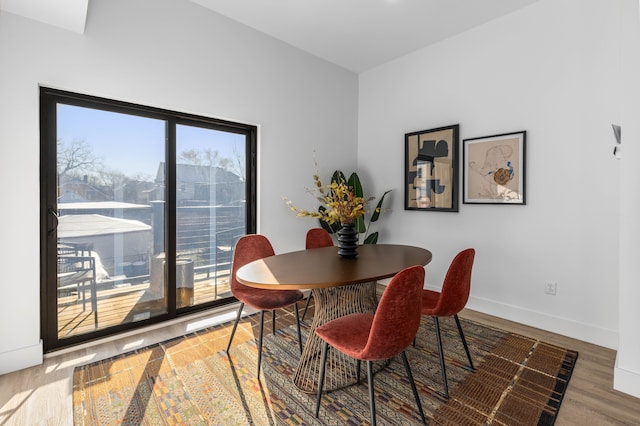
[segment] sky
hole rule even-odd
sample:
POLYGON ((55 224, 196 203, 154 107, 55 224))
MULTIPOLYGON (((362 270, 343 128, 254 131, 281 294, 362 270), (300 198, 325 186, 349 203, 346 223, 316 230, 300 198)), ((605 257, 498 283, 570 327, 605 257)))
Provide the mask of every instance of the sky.
MULTIPOLYGON (((74 106, 62 104, 58 104, 57 117, 57 139, 69 144, 74 141, 84 141, 90 148, 95 156, 100 159, 108 170, 121 172, 130 177, 138 176, 155 177, 159 163, 165 160, 165 121, 155 119, 74 106)), ((233 145, 238 144, 237 152, 244 152, 244 136, 236 134, 208 129, 180 125, 177 130, 177 154, 187 149, 200 150, 206 148, 217 150, 221 157, 234 158, 233 145)))

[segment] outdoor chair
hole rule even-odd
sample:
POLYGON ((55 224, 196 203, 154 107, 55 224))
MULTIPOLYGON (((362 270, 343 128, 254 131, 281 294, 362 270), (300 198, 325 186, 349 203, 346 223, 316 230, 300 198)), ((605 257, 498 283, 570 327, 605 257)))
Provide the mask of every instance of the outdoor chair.
POLYGON ((77 292, 77 297, 79 301, 82 297, 83 312, 86 311, 86 294, 88 290, 91 305, 91 309, 94 315, 94 326, 98 326, 97 298, 96 281, 96 272, 95 257, 91 256, 78 256, 71 254, 65 254, 64 251, 58 255, 57 287, 59 293, 68 293, 77 292))

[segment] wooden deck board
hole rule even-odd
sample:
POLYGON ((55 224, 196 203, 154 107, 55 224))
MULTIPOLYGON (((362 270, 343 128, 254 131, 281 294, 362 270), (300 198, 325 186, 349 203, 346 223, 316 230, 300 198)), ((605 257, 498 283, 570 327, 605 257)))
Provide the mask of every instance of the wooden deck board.
MULTIPOLYGON (((129 323, 138 320, 135 316, 141 314, 143 319, 147 313, 152 317, 166 312, 163 300, 151 294, 148 281, 141 283, 129 283, 107 286, 98 284, 97 297, 98 328, 102 329, 125 323, 129 323)), ((91 332, 96 330, 93 311, 91 309, 90 291, 87 291, 85 304, 83 310, 83 301, 75 292, 63 295, 58 298, 58 332, 59 338, 63 338, 91 332)), ((223 274, 218 274, 216 287, 213 274, 207 279, 205 274, 196 275, 196 280, 194 284, 194 304, 199 304, 231 297, 229 281, 229 271, 223 271, 223 274)))

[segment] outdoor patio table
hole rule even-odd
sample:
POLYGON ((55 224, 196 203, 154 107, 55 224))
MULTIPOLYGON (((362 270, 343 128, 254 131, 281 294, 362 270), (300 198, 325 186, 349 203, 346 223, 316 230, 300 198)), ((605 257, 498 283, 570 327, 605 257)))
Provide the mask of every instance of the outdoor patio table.
MULTIPOLYGON (((312 325, 293 379, 294 384, 301 390, 311 393, 316 392, 322 344, 322 340, 314 333, 315 328, 335 318, 354 313, 373 313, 377 305, 376 288, 376 281, 391 277, 404 268, 415 265, 427 265, 433 256, 429 250, 413 246, 385 244, 363 245, 358 247, 358 256, 354 258, 342 258, 337 253, 338 247, 326 247, 285 253, 261 259, 250 263, 238 269, 236 276, 239 282, 249 286, 273 290, 312 289, 316 307, 312 325)), ((346 387, 356 382, 356 361, 338 351, 330 350, 326 367, 324 389, 328 391, 346 387)))

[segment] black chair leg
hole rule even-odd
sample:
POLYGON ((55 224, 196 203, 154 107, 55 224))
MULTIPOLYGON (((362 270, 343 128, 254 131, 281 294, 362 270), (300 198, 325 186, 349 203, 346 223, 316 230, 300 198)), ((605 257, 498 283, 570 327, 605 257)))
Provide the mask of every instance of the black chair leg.
POLYGON ((356 365, 357 371, 356 375, 357 383, 355 384, 359 385, 360 383, 361 375, 360 377, 361 364, 361 360, 357 360, 356 365))
POLYGON ((408 378, 410 382, 416 403, 418 407, 423 423, 426 424, 426 420, 421 403, 412 373, 409 365, 405 351, 404 350, 401 354, 404 366, 407 373, 408 378))
POLYGON ((304 321, 309 305, 313 295, 313 293, 310 293, 307 299, 303 312, 301 319, 301 321, 304 321))
POLYGON ((226 351, 228 355, 229 353, 230 347, 236 331, 237 326, 241 317, 241 315, 244 305, 244 303, 240 303, 240 306, 238 310, 237 315, 230 337, 226 351))
POLYGON ((459 333, 461 339, 469 362, 469 367, 471 371, 475 371, 470 352, 463 332, 460 321, 457 314, 454 315, 454 316, 457 326, 459 333))
POLYGON ((260 324, 259 336, 258 353, 258 366, 257 373, 258 381, 260 378, 261 361, 262 355, 263 333, 264 329, 264 316, 265 310, 261 311, 260 324))
POLYGON ((372 426, 376 426, 375 400, 374 390, 373 385, 373 365, 372 361, 368 360, 367 361, 368 384, 369 388, 370 410, 370 415, 371 419, 370 423, 372 426))
POLYGON ((297 329, 298 336, 298 340, 300 352, 301 355, 303 350, 301 339, 301 331, 299 315, 297 301, 294 305, 295 314, 297 329))
POLYGON ((433 316, 436 328, 436 332, 439 355, 441 367, 442 376, 444 388, 444 397, 448 399, 449 398, 447 378, 446 375, 446 370, 443 351, 439 321, 438 317, 433 316))
POLYGON ((321 362, 318 383, 318 391, 317 396, 315 413, 315 417, 318 418, 322 392, 324 383, 326 359, 327 359, 328 346, 329 346, 327 342, 325 342, 322 349, 321 362))

